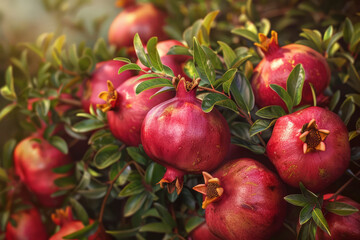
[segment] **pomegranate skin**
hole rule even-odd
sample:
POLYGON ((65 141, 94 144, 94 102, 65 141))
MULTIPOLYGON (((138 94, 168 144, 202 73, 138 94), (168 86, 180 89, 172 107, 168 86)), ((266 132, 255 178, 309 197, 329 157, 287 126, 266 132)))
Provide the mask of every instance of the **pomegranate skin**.
POLYGON ((279 118, 276 123, 266 149, 269 158, 276 168, 280 176, 284 182, 294 187, 299 187, 299 182, 302 182, 310 191, 318 192, 324 189, 341 176, 348 167, 350 159, 350 147, 347 128, 338 115, 328 110, 318 107, 310 107, 305 109, 279 118), (331 132, 324 141, 326 147, 325 151, 315 151, 304 154, 303 149, 303 143, 299 138, 303 125, 307 123, 314 118, 319 129, 325 129, 331 132))
POLYGON ((217 170, 213 175, 214 178, 218 178, 224 191, 220 198, 216 201, 211 203, 206 207, 205 212, 206 222, 211 232, 222 239, 233 240, 245 239, 258 240, 263 240, 268 239, 281 227, 286 214, 286 204, 283 198, 285 194, 284 186, 276 175, 258 162, 249 158, 240 158, 227 163, 217 170))
POLYGON ((118 88, 116 90, 118 93, 117 101, 115 109, 107 112, 107 117, 110 130, 117 139, 129 146, 138 146, 141 142, 140 132, 142 123, 149 110, 160 103, 173 97, 175 93, 170 91, 168 92, 162 93, 150 99, 151 96, 157 92, 159 88, 152 89, 144 91, 137 95, 135 91, 138 84, 149 79, 137 80, 138 76, 135 76, 129 79, 118 88))
MULTIPOLYGON (((330 229, 331 237, 325 232, 318 228, 316 235, 316 240, 329 240, 333 239, 340 240, 351 240, 360 239, 360 212, 355 213, 347 216, 340 216, 330 212, 327 212, 325 217, 329 226, 329 231, 330 229)), ((360 204, 347 197, 339 195, 336 199, 337 202, 347 203, 360 210, 360 204)), ((334 194, 324 194, 324 207, 331 201, 333 202, 335 200, 329 200, 334 194)))
POLYGON ((121 12, 118 15, 113 21, 109 29, 108 35, 109 43, 114 45, 118 48, 127 47, 133 47, 133 38, 136 33, 138 33, 142 41, 147 42, 152 36, 157 36, 160 41, 167 39, 167 35, 165 33, 163 29, 165 25, 166 14, 158 9, 151 3, 145 3, 127 7, 121 12))
POLYGON ((160 104, 150 110, 143 122, 141 133, 141 138, 145 151, 151 159, 166 167, 167 171, 174 171, 190 173, 197 173, 214 170, 224 159, 229 148, 230 142, 230 133, 228 125, 226 121, 219 111, 214 108, 210 113, 203 112, 201 108, 201 101, 196 98, 196 87, 188 92, 185 87, 185 81, 183 78, 179 83, 177 89, 176 97, 160 104))
POLYGON ((48 207, 58 207, 62 202, 64 197, 50 197, 54 193, 60 189, 54 184, 54 180, 60 177, 63 177, 69 174, 57 174, 52 171, 52 169, 72 162, 69 156, 62 153, 44 139, 40 137, 36 137, 41 142, 34 141, 35 137, 30 136, 22 140, 16 147, 14 151, 14 157, 15 171, 25 185, 35 194, 42 205, 48 207))
MULTIPOLYGON (((61 225, 61 229, 49 238, 49 240, 63 240, 63 237, 70 234, 80 230, 84 228, 85 227, 83 223, 80 221, 74 221, 76 220, 68 222, 62 226, 61 225)), ((89 240, 94 240, 96 239, 96 235, 95 234, 88 237, 89 240)))
POLYGON ((47 240, 48 238, 47 232, 45 227, 41 219, 40 214, 36 208, 32 208, 27 210, 23 210, 12 215, 11 218, 15 220, 18 226, 14 227, 9 221, 6 227, 5 239, 10 240, 47 240))
POLYGON ((221 238, 219 238, 212 233, 211 232, 209 229, 205 221, 204 223, 203 223, 192 231, 189 235, 188 240, 221 240, 221 238))
POLYGON ((100 92, 107 90, 107 80, 110 80, 113 84, 115 88, 119 87, 121 84, 134 75, 133 71, 125 71, 118 75, 118 70, 123 66, 127 64, 121 61, 111 60, 108 61, 100 62, 96 65, 96 69, 93 72, 90 78, 85 81, 85 85, 86 85, 84 93, 82 99, 82 105, 85 112, 89 112, 90 105, 92 105, 95 109, 97 104, 101 104, 102 100, 98 96, 100 92))
POLYGON ((312 83, 319 100, 324 98, 322 94, 324 90, 330 83, 331 72, 325 58, 318 52, 306 46, 298 44, 291 44, 281 47, 276 44, 270 44, 268 51, 264 51, 265 56, 256 67, 252 79, 252 86, 257 104, 260 108, 271 105, 279 105, 286 109, 287 109, 285 104, 277 94, 277 93, 270 88, 270 84, 276 84, 286 89, 286 85, 287 79, 290 73, 297 64, 302 64, 305 71, 305 80, 303 88, 302 100, 300 105, 309 104, 313 102, 311 89, 309 83, 312 83))

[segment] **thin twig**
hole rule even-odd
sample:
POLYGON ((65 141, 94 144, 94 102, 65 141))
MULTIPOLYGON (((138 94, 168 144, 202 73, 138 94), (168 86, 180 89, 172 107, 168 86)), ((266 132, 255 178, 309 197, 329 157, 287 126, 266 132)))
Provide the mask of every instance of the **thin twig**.
MULTIPOLYGON (((337 196, 351 183, 354 179, 353 177, 351 178, 343 185, 335 192, 331 198, 332 199, 336 199, 337 196)), ((360 174, 360 171, 358 171, 355 175, 357 178, 360 174)))
POLYGON ((71 99, 59 98, 59 102, 74 106, 79 107, 83 106, 82 105, 81 101, 75 100, 76 99, 71 99))

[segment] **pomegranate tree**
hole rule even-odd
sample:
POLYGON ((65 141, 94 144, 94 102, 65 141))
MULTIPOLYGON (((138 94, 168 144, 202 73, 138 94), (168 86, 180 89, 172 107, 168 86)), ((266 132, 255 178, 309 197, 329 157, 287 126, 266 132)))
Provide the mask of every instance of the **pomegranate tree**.
POLYGON ((138 84, 147 80, 145 79, 137 80, 138 76, 134 76, 128 80, 119 87, 115 89, 112 83, 108 80, 108 92, 101 92, 99 96, 102 99, 106 101, 106 103, 97 105, 102 111, 107 112, 107 116, 109 127, 114 136, 124 143, 129 146, 138 146, 141 142, 140 135, 141 125, 148 111, 153 107, 160 103, 173 97, 173 92, 168 92, 155 96, 150 99, 151 96, 156 93, 159 89, 157 88, 146 91, 139 94, 134 93, 138 84))
POLYGON ((249 158, 240 158, 229 162, 218 169, 211 175, 207 172, 203 172, 205 184, 196 185, 193 189, 205 195, 202 206, 205 210, 205 214, 206 222, 211 232, 222 239, 232 240, 245 239, 251 239, 256 240, 267 239, 280 228, 285 217, 286 205, 283 198, 285 193, 283 185, 276 175, 258 162, 249 158))
POLYGON ((41 137, 35 136, 31 136, 22 140, 16 147, 14 151, 14 162, 16 174, 20 177, 21 181, 29 188, 31 192, 35 193, 40 203, 45 206, 50 207, 55 207, 60 205, 63 201, 63 197, 51 197, 52 194, 60 189, 55 185, 54 181, 58 178, 66 176, 68 174, 58 174, 53 172, 54 168, 68 164, 72 162, 69 156, 63 153, 58 149, 50 144, 48 141, 41 137))
POLYGON ((160 183, 162 187, 164 183, 168 183, 168 189, 171 193, 176 187, 178 194, 181 190, 183 185, 183 177, 185 173, 199 173, 202 171, 213 171, 224 159, 230 146, 230 132, 226 121, 219 111, 214 109, 209 113, 203 112, 201 108, 201 101, 196 98, 196 91, 198 86, 199 80, 187 81, 181 77, 176 87, 176 97, 173 98, 158 105, 149 111, 144 120, 141 130, 141 140, 145 151, 151 159, 166 167, 166 172, 160 183))
POLYGON ((99 92, 106 91, 107 87, 107 80, 110 80, 113 84, 116 89, 119 86, 126 80, 134 75, 134 73, 130 71, 125 71, 118 75, 118 70, 126 64, 120 61, 112 60, 108 61, 100 62, 96 65, 96 69, 93 72, 90 78, 85 81, 85 90, 82 99, 82 104, 84 111, 88 112, 91 104, 95 108, 97 104, 101 104, 103 102, 98 98, 99 92))
POLYGON ((259 34, 260 44, 254 43, 261 49, 265 56, 256 67, 252 79, 252 87, 255 95, 256 103, 259 107, 263 107, 271 105, 279 105, 286 109, 286 106, 279 96, 271 89, 270 84, 276 84, 286 89, 286 82, 289 75, 293 68, 298 64, 302 64, 305 71, 305 79, 301 104, 311 104, 313 100, 311 90, 309 83, 313 85, 314 88, 319 100, 325 98, 322 94, 325 88, 329 85, 330 79, 330 69, 324 57, 316 51, 306 46, 298 44, 291 44, 281 47, 279 46, 277 33, 273 30, 271 34, 272 35, 270 40, 262 33, 259 34))
POLYGON ((22 239, 31 240, 48 240, 48 235, 45 226, 41 219, 39 211, 36 208, 32 207, 26 210, 22 210, 11 215, 11 219, 17 224, 15 226, 10 222, 7 223, 6 228, 5 239, 10 240, 24 240, 22 239))
POLYGON ((310 190, 315 192, 323 190, 341 176, 348 167, 350 160, 350 148, 347 128, 338 115, 328 110, 318 107, 310 107, 282 117, 277 120, 266 149, 269 158, 275 166, 282 180, 291 186, 298 187, 300 181, 310 190))

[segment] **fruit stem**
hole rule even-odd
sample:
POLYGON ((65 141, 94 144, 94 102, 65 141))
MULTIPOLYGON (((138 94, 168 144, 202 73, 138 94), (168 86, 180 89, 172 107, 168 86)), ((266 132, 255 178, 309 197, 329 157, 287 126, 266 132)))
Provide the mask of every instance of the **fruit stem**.
MULTIPOLYGON (((343 185, 336 191, 330 199, 336 199, 339 194, 355 179, 353 177, 351 178, 343 185)), ((356 177, 360 176, 360 171, 358 171, 355 175, 356 177)))

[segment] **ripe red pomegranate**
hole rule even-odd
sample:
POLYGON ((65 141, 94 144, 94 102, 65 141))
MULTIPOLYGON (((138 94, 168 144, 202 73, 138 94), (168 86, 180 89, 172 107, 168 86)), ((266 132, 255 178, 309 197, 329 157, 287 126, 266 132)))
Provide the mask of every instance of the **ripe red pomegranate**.
POLYGON ((13 226, 10 221, 7 223, 5 235, 5 239, 10 240, 48 240, 48 235, 45 227, 41 219, 40 214, 36 208, 32 207, 32 208, 15 213, 11 215, 11 219, 12 219, 16 222, 16 226, 13 226))
POLYGON ((177 85, 175 97, 151 109, 144 120, 141 131, 141 140, 145 151, 151 159, 167 168, 166 172, 160 183, 163 188, 163 183, 168 183, 168 189, 171 193, 175 188, 180 193, 183 183, 183 175, 187 173, 197 173, 214 170, 224 159, 229 148, 230 142, 230 133, 228 125, 221 113, 214 109, 209 113, 203 112, 201 108, 201 101, 196 98, 196 90, 200 79, 187 81, 182 77, 177 85))
POLYGON ((302 100, 301 104, 312 104, 312 95, 309 83, 313 84, 315 90, 319 100, 324 99, 322 94, 325 88, 329 85, 330 79, 330 69, 324 57, 316 51, 306 46, 298 44, 291 44, 281 47, 278 44, 277 33, 273 30, 271 34, 273 36, 269 40, 264 34, 260 33, 259 36, 261 43, 255 45, 259 46, 265 55, 255 69, 252 79, 252 87, 255 95, 256 103, 259 107, 263 107, 271 105, 279 105, 286 109, 286 106, 277 93, 270 88, 270 84, 276 84, 281 86, 286 89, 286 85, 287 79, 290 73, 297 64, 302 64, 305 71, 305 81, 303 89, 302 100))
POLYGON ((209 228, 205 221, 204 223, 194 229, 189 235, 188 240, 221 240, 221 238, 216 237, 209 229, 209 228))
POLYGON ((148 111, 158 104, 173 97, 174 93, 170 91, 160 94, 150 99, 151 96, 157 92, 159 88, 152 89, 136 94, 135 90, 138 84, 149 79, 137 80, 138 76, 134 76, 128 80, 115 90, 111 82, 108 80, 108 92, 104 92, 100 93, 99 97, 107 102, 97 106, 105 112, 108 111, 107 116, 109 127, 114 136, 124 143, 129 146, 138 146, 141 142, 140 135, 141 125, 148 111))
MULTIPOLYGON (((192 57, 185 55, 167 55, 172 46, 184 46, 182 43, 176 40, 164 40, 166 41, 161 41, 157 43, 157 48, 159 55, 163 64, 168 66, 172 69, 177 65, 182 65, 180 64, 186 63, 184 62, 192 57), (171 62, 175 62, 176 64, 169 66, 171 62), (169 59, 172 60, 168 63, 169 59)), ((136 63, 143 69, 145 70, 149 70, 149 68, 145 66, 141 63, 139 59, 138 59, 136 63)), ((175 76, 177 76, 176 73, 175 76)))
POLYGON ((286 204, 283 198, 285 194, 284 187, 278 177, 264 166, 255 160, 248 158, 241 158, 229 162, 221 167, 212 175, 204 171, 203 173, 205 184, 196 185, 193 189, 205 195, 205 199, 203 203, 203 208, 205 208, 205 214, 206 222, 211 232, 222 239, 233 240, 245 239, 258 240, 262 240, 269 239, 272 234, 279 230, 285 217, 286 211, 286 204))
POLYGON ((152 3, 145 3, 127 7, 121 12, 118 15, 113 21, 110 27, 108 34, 109 43, 114 45, 118 48, 127 47, 133 47, 133 39, 135 34, 138 33, 141 39, 146 42, 153 36, 157 36, 159 40, 165 40, 167 37, 163 29, 165 25, 166 14, 160 10, 155 7, 152 3))
POLYGON ((24 139, 15 147, 14 154, 14 162, 16 174, 18 175, 22 181, 32 192, 36 194, 40 203, 47 207, 54 207, 58 206, 62 203, 63 197, 51 197, 51 195, 60 189, 53 183, 56 178, 67 176, 63 174, 57 174, 52 171, 52 169, 72 162, 69 156, 62 153, 40 136, 33 135, 24 139), (34 139, 40 139, 40 142, 34 139))
MULTIPOLYGON (((64 211, 64 209, 60 209, 56 210, 56 213, 52 214, 51 217, 54 223, 60 226, 60 230, 50 237, 49 240, 62 240, 64 236, 65 236, 80 230, 84 228, 84 224, 80 221, 73 218, 72 212, 70 207, 66 207, 64 211)), ((87 238, 90 240, 95 240, 96 238, 96 234, 91 235, 87 238)), ((90 224, 94 222, 91 218, 90 220, 90 224)))
POLYGON ((102 102, 98 97, 99 93, 107 90, 107 80, 110 80, 113 84, 116 89, 119 86, 126 80, 133 76, 135 72, 129 71, 125 71, 120 74, 117 73, 119 69, 127 63, 119 61, 113 60, 108 61, 101 62, 96 65, 96 68, 92 74, 90 79, 87 79, 85 83, 86 83, 85 91, 83 95, 82 100, 83 109, 88 113, 91 104, 95 108, 97 104, 101 104, 102 102))
POLYGON ((323 190, 341 176, 347 168, 350 160, 350 148, 347 128, 338 115, 328 110, 318 107, 310 107, 300 111, 281 117, 277 120, 266 150, 269 158, 275 166, 281 178, 288 184, 298 188, 301 181, 309 190, 316 192, 323 190))
MULTIPOLYGON (((325 232, 320 229, 317 230, 316 237, 317 240, 329 240, 333 239, 340 240, 351 240, 360 239, 360 212, 355 213, 347 216, 340 216, 331 212, 327 212, 325 217, 329 226, 329 231, 330 229, 331 237, 325 232)), ((338 196, 335 201, 349 204, 356 208, 360 209, 360 204, 354 201, 349 198, 342 196, 338 196)), ((324 207, 335 199, 330 199, 334 194, 325 194, 324 197, 324 207)))

